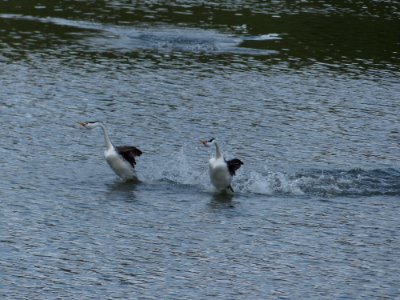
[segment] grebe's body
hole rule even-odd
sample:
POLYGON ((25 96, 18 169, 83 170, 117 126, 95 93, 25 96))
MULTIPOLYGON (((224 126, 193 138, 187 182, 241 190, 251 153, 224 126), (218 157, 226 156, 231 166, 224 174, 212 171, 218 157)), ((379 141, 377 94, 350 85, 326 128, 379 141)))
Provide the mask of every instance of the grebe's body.
POLYGON ((202 144, 206 146, 215 145, 216 149, 216 156, 211 158, 209 161, 209 173, 211 182, 217 191, 227 191, 229 190, 233 192, 233 189, 231 185, 232 180, 235 173, 241 166, 243 163, 240 159, 225 160, 215 139, 212 139, 208 141, 202 141, 202 144))
POLYGON ((81 122, 80 125, 88 129, 96 128, 97 127, 101 127, 103 131, 106 145, 106 150, 104 151, 104 155, 107 162, 114 172, 120 177, 125 180, 137 180, 135 169, 136 162, 135 157, 141 155, 142 151, 137 148, 133 146, 114 147, 109 138, 107 129, 103 123, 99 122, 81 122))
POLYGON ((123 179, 127 180, 132 179, 137 179, 136 173, 134 168, 136 163, 134 156, 141 156, 141 151, 135 147, 124 146, 126 147, 117 147, 105 150, 104 153, 106 160, 109 165, 117 175, 123 179))
POLYGON ((222 191, 227 189, 227 188, 231 189, 232 175, 230 174, 225 161, 223 158, 211 158, 209 161, 209 171, 210 179, 213 185, 218 191, 222 191))

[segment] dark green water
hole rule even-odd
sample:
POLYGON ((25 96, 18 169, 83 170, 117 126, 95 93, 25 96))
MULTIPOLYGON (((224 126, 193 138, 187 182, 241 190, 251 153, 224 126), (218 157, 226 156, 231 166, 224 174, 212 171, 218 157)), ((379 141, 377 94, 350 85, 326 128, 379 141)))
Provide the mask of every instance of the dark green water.
POLYGON ((0 123, 1 127, 0 162, 0 293, 1 299, 206 299, 394 299, 400 296, 398 273, 400 266, 399 217, 400 209, 400 83, 400 4, 392 1, 233 1, 215 2, 169 1, 0 1, 0 123), (86 131, 75 125, 77 121, 100 120, 107 123, 114 144, 134 144, 144 152, 137 163, 138 184, 124 183, 115 176, 102 157, 104 141, 100 130, 86 131), (217 137, 227 158, 237 157, 245 162, 232 183, 236 194, 228 198, 215 193, 209 183, 207 162, 213 152, 201 146, 199 140, 217 137))

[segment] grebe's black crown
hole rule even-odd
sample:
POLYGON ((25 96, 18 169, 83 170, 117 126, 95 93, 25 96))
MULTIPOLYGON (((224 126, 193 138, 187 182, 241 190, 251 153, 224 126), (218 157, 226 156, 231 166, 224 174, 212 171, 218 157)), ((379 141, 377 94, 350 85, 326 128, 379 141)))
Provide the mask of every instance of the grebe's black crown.
POLYGON ((208 142, 210 143, 214 141, 215 139, 216 138, 211 138, 208 142))

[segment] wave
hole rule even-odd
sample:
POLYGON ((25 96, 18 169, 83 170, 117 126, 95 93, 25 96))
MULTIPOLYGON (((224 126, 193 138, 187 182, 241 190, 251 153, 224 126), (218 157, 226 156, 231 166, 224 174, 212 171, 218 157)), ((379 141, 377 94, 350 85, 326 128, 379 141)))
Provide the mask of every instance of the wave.
POLYGON ((243 180, 240 184, 243 191, 254 193, 272 195, 276 194, 299 195, 342 196, 367 196, 386 195, 391 196, 400 195, 400 170, 390 169, 385 169, 365 170, 361 169, 341 170, 323 170, 313 169, 311 170, 304 170, 291 175, 279 172, 275 173, 274 172, 260 173, 254 171, 249 174, 248 178, 243 180))
POLYGON ((52 17, 39 17, 15 14, 0 14, 0 19, 29 21, 33 23, 41 23, 49 25, 64 27, 64 30, 69 28, 77 36, 75 30, 84 31, 79 35, 82 39, 81 43, 93 50, 100 52, 116 51, 117 52, 154 51, 162 53, 167 53, 178 52, 182 53, 213 54, 230 54, 253 55, 269 56, 279 53, 275 50, 262 49, 258 47, 242 46, 242 43, 247 40, 266 40, 281 39, 279 35, 275 34, 263 35, 255 37, 250 37, 236 36, 210 29, 194 28, 169 25, 157 26, 144 26, 112 25, 90 21, 74 20, 52 17), (85 30, 89 34, 82 34, 85 30))
MULTIPOLYGON (((238 173, 233 182, 233 186, 236 193, 246 194, 247 193, 265 195, 296 195, 343 196, 373 196, 382 195, 393 196, 400 195, 400 170, 392 168, 367 170, 356 168, 347 170, 339 169, 312 169, 296 171, 291 173, 287 172, 277 172, 269 170, 268 166, 261 166, 262 170, 258 167, 245 165, 238 173)), ((166 181, 181 185, 194 186, 202 190, 211 191, 212 187, 209 179, 207 163, 203 160, 200 162, 193 161, 193 157, 186 155, 185 146, 180 151, 174 154, 174 159, 168 160, 164 163, 157 164, 150 168, 147 168, 147 175, 142 173, 144 177, 144 181, 166 181)))

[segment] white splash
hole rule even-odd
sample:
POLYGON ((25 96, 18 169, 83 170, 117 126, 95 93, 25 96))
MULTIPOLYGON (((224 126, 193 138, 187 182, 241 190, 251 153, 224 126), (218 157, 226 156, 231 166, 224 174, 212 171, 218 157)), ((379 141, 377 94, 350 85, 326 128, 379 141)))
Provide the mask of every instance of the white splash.
MULTIPOLYGON (((271 170, 267 163, 256 166, 244 161, 244 165, 238 171, 232 183, 235 193, 244 194, 277 195, 303 195, 307 194, 330 195, 372 195, 384 193, 397 194, 400 189, 398 178, 400 173, 396 170, 375 170, 369 171, 356 169, 352 170, 324 170, 312 169, 289 173, 271 170)), ((180 185, 192 186, 208 192, 213 190, 208 173, 207 156, 191 145, 184 145, 176 152, 158 162, 150 157, 138 163, 138 175, 142 181, 156 183, 160 181, 168 181, 180 185)))
POLYGON ((268 34, 260 35, 256 36, 246 37, 245 40, 252 41, 262 41, 277 40, 281 40, 282 38, 279 34, 275 33, 272 33, 268 34))
POLYGON ((288 175, 278 172, 268 172, 265 174, 260 173, 256 171, 251 171, 250 173, 242 175, 241 178, 246 177, 241 185, 241 190, 244 192, 269 195, 278 194, 282 194, 303 195, 304 193, 301 189, 299 180, 295 179, 290 179, 288 175))

